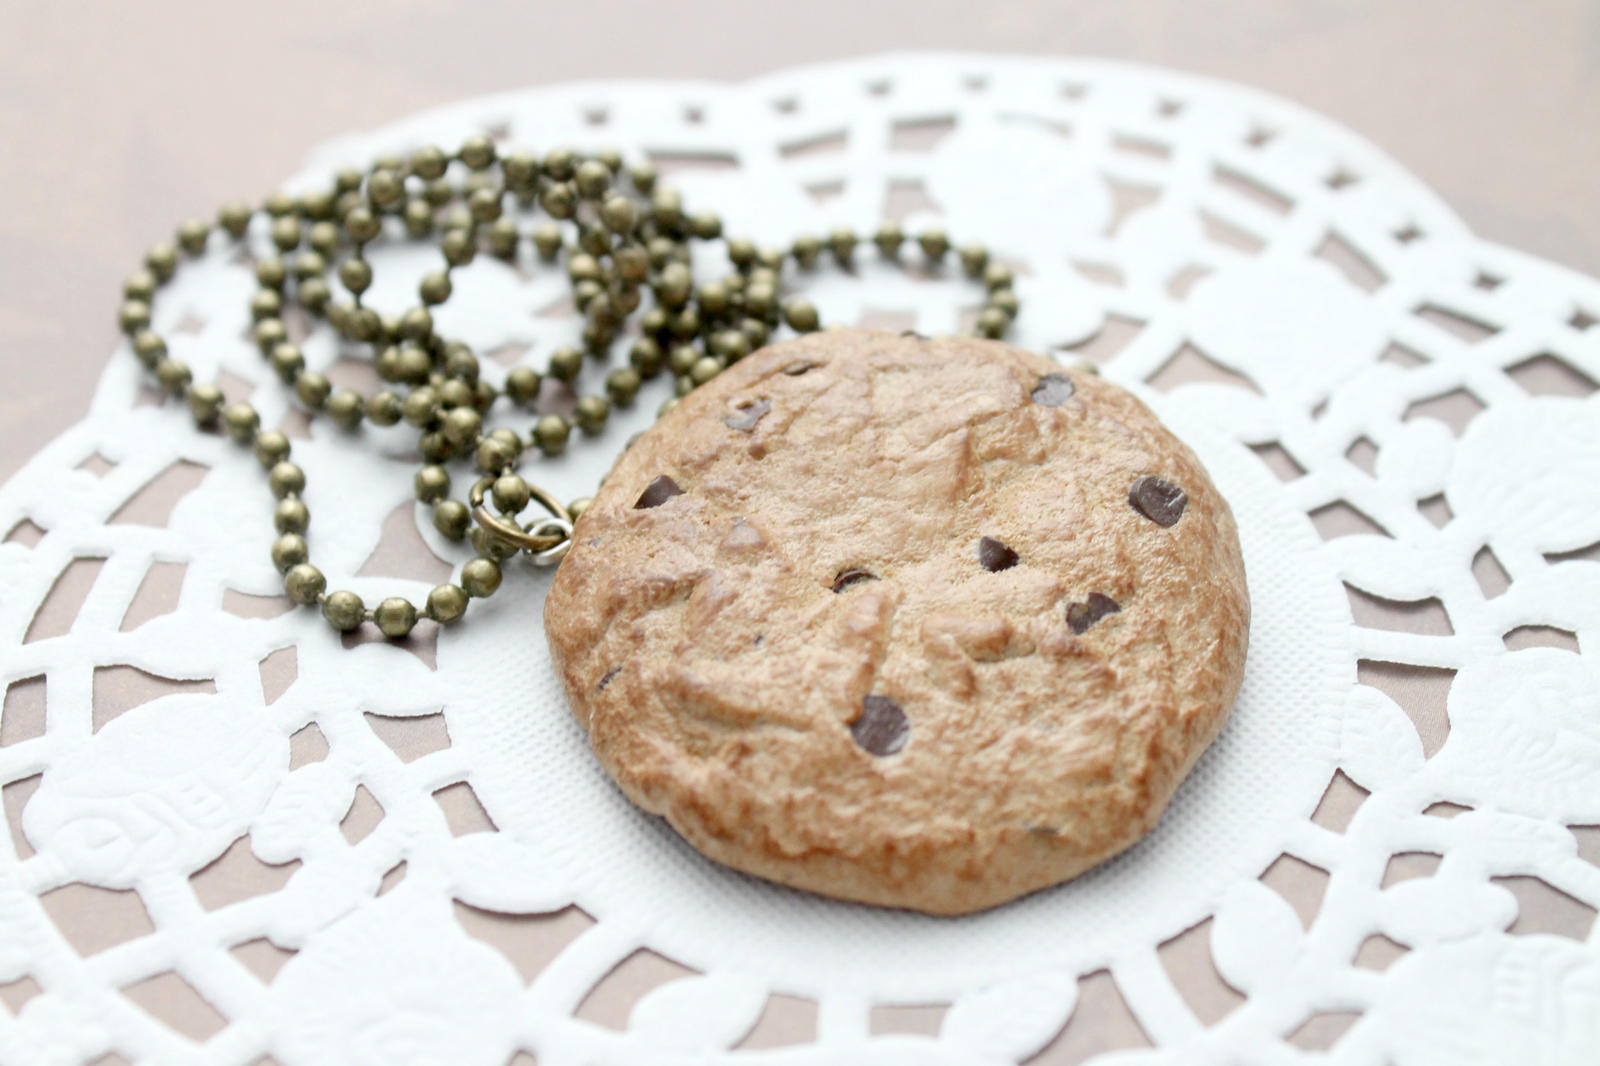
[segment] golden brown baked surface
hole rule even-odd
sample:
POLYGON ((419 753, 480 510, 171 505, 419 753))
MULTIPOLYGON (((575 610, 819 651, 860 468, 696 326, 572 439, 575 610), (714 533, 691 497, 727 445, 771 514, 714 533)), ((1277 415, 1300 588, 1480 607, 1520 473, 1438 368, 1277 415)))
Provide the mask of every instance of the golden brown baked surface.
POLYGON ((636 804, 666 819, 703 854, 749 873, 832 896, 948 914, 979 910, 1069 878, 1131 845, 1153 826, 1184 774, 1220 729, 1242 681, 1250 612, 1237 534, 1230 511, 1196 458, 1129 392, 1000 342, 833 330, 762 349, 688 396, 624 453, 578 524, 545 604, 547 637, 571 704, 604 767, 636 804))

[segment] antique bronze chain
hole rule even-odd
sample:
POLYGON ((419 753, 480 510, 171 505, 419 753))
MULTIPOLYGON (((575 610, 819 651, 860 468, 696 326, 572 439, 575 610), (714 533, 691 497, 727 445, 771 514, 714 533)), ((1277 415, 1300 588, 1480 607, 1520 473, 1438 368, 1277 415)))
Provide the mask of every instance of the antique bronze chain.
MULTIPOLYGON (((660 411, 768 341, 777 329, 819 330, 819 311, 805 299, 780 297, 786 267, 810 273, 826 255, 848 270, 863 239, 849 229, 795 239, 788 249, 758 249, 749 239, 723 239, 722 222, 712 212, 689 214, 649 163, 625 167, 619 152, 504 154, 486 137, 472 137, 453 155, 433 147, 339 173, 330 189, 295 197, 277 193, 256 209, 242 203, 223 206, 214 225, 198 218, 179 226, 175 244, 159 243, 124 284, 119 322, 135 354, 203 429, 218 426, 239 444, 253 447, 275 497, 273 561, 295 603, 318 606, 333 628, 349 632, 370 621, 389 638, 405 637, 421 617, 446 625, 460 619, 471 598, 487 597, 502 584, 502 562, 521 550, 542 566, 558 563, 587 498, 562 503, 515 472, 520 456, 534 448, 548 458, 564 453, 574 422, 584 436, 600 435, 613 407, 633 404, 644 381, 670 370, 676 387, 660 411), (151 327, 155 294, 176 275, 182 256, 205 256, 216 232, 243 243, 255 226, 266 229, 276 254, 254 263, 258 287, 249 304, 256 347, 308 411, 323 413, 342 430, 407 423, 419 432, 415 491, 445 538, 470 541, 478 553, 455 581, 434 587, 420 608, 401 596, 368 607, 353 591, 328 591, 324 574, 309 561, 306 479, 283 432, 262 428, 259 413, 247 402, 228 403, 217 385, 197 382, 151 327), (563 264, 584 321, 581 346, 552 350, 544 375, 525 365, 509 371, 502 391, 481 378, 476 352, 437 333, 432 312, 452 294, 452 271, 483 253, 514 262, 526 240, 543 263, 563 264), (639 334, 625 366, 608 373, 603 392, 578 396, 571 420, 550 412, 537 417, 526 439, 507 427, 485 431, 484 418, 500 399, 534 410, 546 376, 576 387, 587 357, 604 362, 636 311, 639 334), (418 305, 391 318, 362 303, 374 277, 366 251, 384 240, 436 240, 445 266, 420 280, 418 305), (293 307, 327 323, 345 342, 369 345, 382 388, 365 397, 310 369, 284 321, 293 307), (722 241, 733 271, 719 280, 695 284, 689 242, 722 241), (450 496, 450 463, 474 463, 477 473, 465 502, 450 496), (525 524, 520 516, 535 502, 545 513, 525 524)), ((1001 337, 1019 311, 1010 270, 976 244, 956 251, 962 270, 988 291, 974 328, 981 337, 1001 337)), ((942 270, 954 250, 943 231, 929 228, 915 238, 919 255, 931 270, 942 270)), ((869 238, 880 258, 898 262, 909 239, 895 223, 885 223, 869 238)))

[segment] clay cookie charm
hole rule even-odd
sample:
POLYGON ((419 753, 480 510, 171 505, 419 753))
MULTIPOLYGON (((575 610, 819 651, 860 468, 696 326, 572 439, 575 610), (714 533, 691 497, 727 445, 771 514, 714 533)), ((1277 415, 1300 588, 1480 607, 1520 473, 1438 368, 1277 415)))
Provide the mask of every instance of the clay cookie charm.
POLYGON ((1193 454, 1132 395, 1105 381, 997 342, 830 329, 756 352, 686 397, 623 454, 576 528, 545 604, 547 636, 571 705, 605 768, 638 806, 662 816, 700 852, 745 872, 833 896, 948 915, 979 910, 1070 878, 1130 846, 1155 824, 1184 775, 1221 728, 1242 682, 1250 607, 1232 513, 1193 454))

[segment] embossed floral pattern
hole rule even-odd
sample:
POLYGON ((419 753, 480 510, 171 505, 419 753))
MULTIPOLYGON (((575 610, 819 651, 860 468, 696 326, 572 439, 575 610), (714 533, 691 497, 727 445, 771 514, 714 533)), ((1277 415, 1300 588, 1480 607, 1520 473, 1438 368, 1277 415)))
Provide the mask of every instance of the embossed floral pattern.
MULTIPOLYGON (((1569 828, 1600 824, 1600 360, 1600 284, 1476 239, 1434 195, 1371 146, 1315 115, 1251 91, 1118 64, 949 56, 864 60, 733 84, 578 84, 467 101, 324 146, 288 187, 303 189, 341 164, 492 129, 518 145, 605 144, 655 154, 686 197, 762 243, 898 215, 910 233, 931 222, 990 245, 1018 274, 1018 343, 1100 363, 1105 374, 1140 391, 1203 458, 1238 513, 1256 612, 1249 669, 1235 716, 1147 841, 1074 883, 959 922, 838 904, 769 886, 712 866, 614 792, 566 711, 540 639, 541 579, 523 574, 461 626, 407 647, 341 644, 317 619, 271 607, 270 499, 253 459, 148 398, 127 351, 109 362, 90 413, 0 488, 0 688, 43 680, 44 713, 25 729, 20 695, 0 718, 0 774, 11 833, 0 833, 0 992, 30 978, 39 993, 0 1017, 0 1063, 85 1062, 112 1051, 133 1062, 504 1064, 523 1049, 545 1066, 633 1063, 1019 1062, 1052 1044, 1105 969, 1147 1045, 1103 1060, 1137 1064, 1296 1060, 1330 1041, 1342 1063, 1589 1062, 1600 1052, 1600 931, 1523 934, 1520 888, 1535 879, 1592 919, 1600 878, 1569 828), (576 905, 593 919, 525 975, 462 914, 551 915, 576 905), (641 948, 696 970, 642 996, 620 1030, 582 1016, 588 991, 641 948), (1161 945, 1209 918, 1210 961, 1242 1000, 1221 1014, 1197 1009, 1165 964, 1161 945), (82 949, 59 901, 77 891, 141 905, 149 922, 82 949), (141 981, 176 975, 222 1019, 215 1034, 180 1031, 134 994, 141 981), (814 1034, 780 1053, 741 1045, 776 996, 816 1000, 814 1034), (1327 874, 1320 909, 1302 917, 1261 876, 1283 854, 1327 874), (241 860, 279 872, 270 890, 204 907, 196 885, 241 860), (120 711, 96 695, 97 670, 119 667, 171 681, 172 692, 120 711), (936 1034, 881 1036, 870 1025, 874 1005, 948 1003, 936 1034), (170 513, 138 504, 145 487, 181 462, 206 468, 170 513), (183 567, 167 611, 124 627, 155 564, 183 567), (1442 715, 1381 681, 1388 663, 1442 678, 1442 715), (1361 801, 1341 827, 1315 812, 1332 779, 1361 801), (1385 867, 1403 852, 1439 857, 1432 874, 1391 882, 1385 867), (393 738, 441 714, 447 740, 423 752, 393 738), (1383 971, 1361 960, 1374 937, 1404 955, 1383 971), (274 972, 241 963, 262 942, 289 960, 274 972), (262 663, 294 649, 288 687, 262 663), (1343 1030, 1314 1040, 1316 1019, 1341 1015, 1343 1030), (97 452, 109 470, 76 469, 97 452)), ((295 450, 307 470, 318 564, 370 601, 428 583, 364 573, 388 516, 412 505, 401 437, 373 428, 353 440, 315 419, 295 450)), ((492 381, 519 359, 536 365, 576 329, 555 272, 482 256, 458 276, 439 328, 478 347, 492 381)), ((157 326, 190 320, 174 342, 200 375, 224 369, 247 386, 268 425, 290 418, 287 398, 245 340, 249 270, 218 251, 180 276, 156 308, 157 326)), ((862 256, 859 277, 801 279, 831 322, 890 315, 927 334, 957 329, 969 292, 950 268, 911 280, 862 256)), ((647 397, 600 442, 534 475, 563 499, 585 494, 658 401, 647 397)), ((369 300, 398 310, 432 258, 391 248, 369 300)), ((326 335, 302 345, 315 370, 346 358, 326 335)), ((444 560, 463 561, 423 518, 416 532, 444 560)))

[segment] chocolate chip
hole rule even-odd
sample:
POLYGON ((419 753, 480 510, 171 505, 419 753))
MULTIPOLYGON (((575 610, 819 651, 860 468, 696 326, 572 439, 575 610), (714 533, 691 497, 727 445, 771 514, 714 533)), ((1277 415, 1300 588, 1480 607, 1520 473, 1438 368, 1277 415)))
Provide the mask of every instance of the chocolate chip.
POLYGON ((1073 633, 1081 635, 1096 623, 1109 615, 1120 612, 1120 606, 1110 597, 1097 593, 1090 593, 1086 601, 1072 603, 1068 606, 1066 614, 1068 625, 1073 633))
POLYGON ((902 708, 890 698, 877 695, 867 695, 863 701, 862 713, 850 724, 851 734, 858 746, 874 756, 887 756, 897 753, 904 747, 909 735, 909 724, 902 708))
POLYGON ((797 361, 789 364, 782 368, 782 373, 789 376, 799 376, 804 374, 814 368, 815 364, 802 361, 797 361))
POLYGON ((865 570, 852 568, 841 571, 834 580, 832 586, 833 592, 840 593, 850 586, 865 581, 877 580, 876 575, 865 570))
POLYGON ((621 667, 613 667, 602 676, 597 685, 596 692, 603 691, 616 675, 620 673, 621 667))
POLYGON ((900 332, 899 336, 903 338, 911 338, 925 341, 929 339, 927 336, 913 329, 907 329, 900 332))
POLYGON ((1040 378, 1031 394, 1033 401, 1044 406, 1059 407, 1074 394, 1075 388, 1069 376, 1063 373, 1051 373, 1040 378))
POLYGON ((636 509, 647 509, 659 506, 672 497, 682 494, 682 491, 673 479, 664 474, 654 479, 644 490, 634 505, 636 509))
POLYGON ((1179 521, 1187 503, 1186 494, 1181 488, 1159 477, 1145 475, 1138 478, 1133 482, 1128 495, 1129 503, 1136 511, 1162 527, 1171 527, 1179 521))
POLYGON ((982 566, 992 572, 999 572, 1015 566, 1019 561, 1019 555, 1004 543, 992 537, 983 536, 978 543, 978 558, 982 566))
POLYGON ((748 432, 752 431, 761 418, 771 410, 771 403, 765 398, 746 402, 736 409, 735 413, 723 417, 724 424, 736 431, 748 432))

